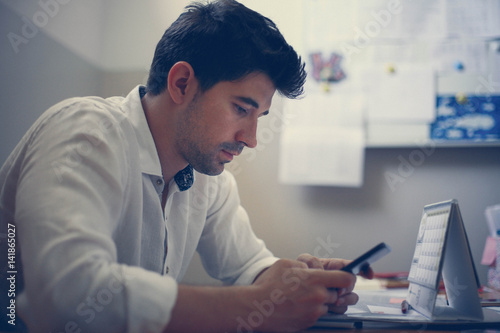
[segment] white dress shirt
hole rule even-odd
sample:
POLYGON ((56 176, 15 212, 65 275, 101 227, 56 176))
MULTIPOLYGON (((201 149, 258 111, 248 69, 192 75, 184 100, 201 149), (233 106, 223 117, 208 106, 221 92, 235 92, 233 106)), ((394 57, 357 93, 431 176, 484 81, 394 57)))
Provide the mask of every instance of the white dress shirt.
POLYGON ((252 231, 246 212, 241 206, 234 178, 227 171, 218 176, 209 176, 194 172, 190 166, 179 173, 168 185, 168 195, 165 210, 161 209, 161 197, 164 186, 159 159, 139 97, 144 87, 137 87, 126 97, 100 98, 96 97, 74 98, 62 102, 47 110, 28 131, 0 170, 0 224, 3 229, 8 222, 16 226, 17 270, 22 257, 25 285, 24 291, 16 299, 17 310, 33 332, 62 332, 66 331, 99 332, 160 332, 167 324, 177 296, 177 281, 182 279, 195 251, 199 252, 204 266, 209 274, 227 284, 251 284, 257 273, 277 261, 252 231))

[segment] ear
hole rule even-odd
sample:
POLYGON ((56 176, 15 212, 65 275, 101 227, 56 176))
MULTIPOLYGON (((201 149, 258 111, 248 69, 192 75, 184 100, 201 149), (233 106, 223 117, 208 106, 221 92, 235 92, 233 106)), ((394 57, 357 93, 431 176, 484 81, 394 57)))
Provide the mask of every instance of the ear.
POLYGON ((173 101, 178 104, 181 104, 189 97, 190 93, 194 93, 197 88, 197 81, 194 75, 194 71, 191 65, 186 62, 182 61, 174 64, 170 70, 167 80, 167 88, 173 101))

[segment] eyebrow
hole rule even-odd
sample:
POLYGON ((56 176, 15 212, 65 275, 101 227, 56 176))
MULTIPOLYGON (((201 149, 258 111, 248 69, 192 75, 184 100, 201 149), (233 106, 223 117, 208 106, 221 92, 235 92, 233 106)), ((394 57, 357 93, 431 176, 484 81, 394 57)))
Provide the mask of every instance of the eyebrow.
POLYGON ((259 108, 259 104, 253 99, 248 97, 238 96, 237 99, 257 109, 259 108))

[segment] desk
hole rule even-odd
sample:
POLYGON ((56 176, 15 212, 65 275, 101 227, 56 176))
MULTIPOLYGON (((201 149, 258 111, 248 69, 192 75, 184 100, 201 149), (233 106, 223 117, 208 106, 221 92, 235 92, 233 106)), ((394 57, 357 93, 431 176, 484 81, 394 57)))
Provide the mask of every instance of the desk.
POLYGON ((500 332, 500 323, 487 328, 479 328, 469 327, 462 329, 455 329, 451 330, 447 329, 440 330, 432 329, 427 329, 423 327, 416 326, 412 328, 389 329, 385 328, 366 328, 358 329, 354 328, 350 329, 338 328, 313 328, 302 331, 299 332, 304 333, 345 333, 349 332, 364 333, 402 333, 437 332, 446 332, 450 333, 457 332, 472 332, 476 333, 485 332, 491 333, 492 332, 500 332))
MULTIPOLYGON (((300 332, 309 333, 340 333, 344 332, 375 333, 379 333, 386 332, 391 333, 403 332, 407 333, 418 332, 489 332, 500 332, 500 316, 494 310, 489 310, 485 312, 485 321, 481 322, 468 323, 460 322, 450 324, 449 322, 446 324, 437 322, 433 323, 429 322, 416 322, 398 325, 394 322, 385 322, 387 323, 369 321, 363 322, 363 328, 343 328, 339 327, 329 328, 325 328, 317 327, 302 331, 300 332)), ((490 300, 500 299, 500 293, 496 292, 492 293, 482 293, 481 298, 490 300)), ((494 306, 498 306, 497 302, 494 306)))
MULTIPOLYGON (((343 329, 312 329, 305 331, 301 331, 304 333, 309 333, 313 332, 322 333, 343 333, 348 332, 353 333, 351 332, 362 333, 412 333, 413 330, 406 329, 394 330, 380 329, 356 329, 354 328, 349 330, 343 329)), ((424 332, 435 333, 444 333, 442 332, 455 333, 453 332, 459 333, 463 331, 426 331, 424 332)), ((422 330, 414 330, 413 332, 422 332, 422 330)), ((481 331, 473 330, 476 333, 483 332, 481 331)))

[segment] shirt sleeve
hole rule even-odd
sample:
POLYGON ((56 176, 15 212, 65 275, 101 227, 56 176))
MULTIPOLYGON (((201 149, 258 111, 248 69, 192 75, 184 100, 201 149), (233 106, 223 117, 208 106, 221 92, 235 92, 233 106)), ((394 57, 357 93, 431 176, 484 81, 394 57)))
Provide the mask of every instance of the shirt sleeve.
POLYGON ((206 224, 198 246, 198 251, 203 264, 208 274, 228 285, 250 285, 261 271, 274 263, 278 259, 268 250, 263 241, 256 236, 251 227, 248 215, 241 205, 235 178, 226 170, 218 178, 218 184, 219 192, 209 210, 206 224))
POLYGON ((69 331, 94 332, 157 332, 162 330, 168 322, 177 294, 177 283, 172 279, 140 268, 123 265, 117 262, 117 251, 112 237, 117 230, 126 203, 127 191, 129 154, 122 122, 106 112, 98 112, 92 103, 76 102, 51 114, 33 130, 26 145, 19 173, 16 200, 15 220, 21 251, 25 281, 25 290, 19 301, 23 317, 33 332, 69 331))

